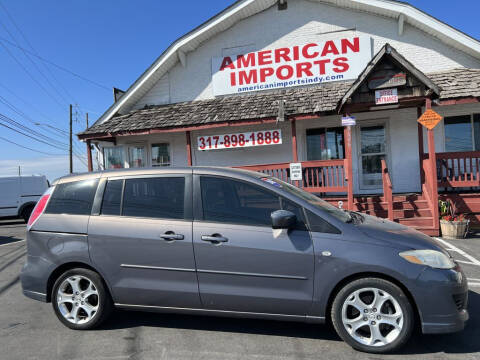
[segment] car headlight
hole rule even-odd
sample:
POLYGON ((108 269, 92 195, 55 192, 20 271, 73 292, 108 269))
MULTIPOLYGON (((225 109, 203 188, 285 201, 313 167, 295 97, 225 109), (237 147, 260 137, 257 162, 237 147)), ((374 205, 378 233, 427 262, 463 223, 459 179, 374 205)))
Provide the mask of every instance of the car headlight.
POLYGON ((429 266, 433 268, 444 269, 451 269, 456 266, 453 260, 442 252, 434 250, 427 250, 415 250, 407 251, 399 253, 400 256, 411 263, 429 266))

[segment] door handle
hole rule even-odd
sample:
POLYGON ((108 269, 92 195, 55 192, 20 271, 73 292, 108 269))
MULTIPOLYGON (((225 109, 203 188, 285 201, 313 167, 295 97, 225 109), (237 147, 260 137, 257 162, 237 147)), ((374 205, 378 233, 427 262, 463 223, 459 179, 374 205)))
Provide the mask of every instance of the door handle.
POLYGON ((228 241, 228 238, 224 237, 219 234, 214 234, 212 235, 202 235, 201 238, 202 241, 206 241, 215 244, 223 243, 228 241))
POLYGON ((167 241, 182 240, 184 239, 184 235, 180 234, 176 234, 173 232, 170 231, 165 233, 159 236, 161 237, 161 238, 167 241))

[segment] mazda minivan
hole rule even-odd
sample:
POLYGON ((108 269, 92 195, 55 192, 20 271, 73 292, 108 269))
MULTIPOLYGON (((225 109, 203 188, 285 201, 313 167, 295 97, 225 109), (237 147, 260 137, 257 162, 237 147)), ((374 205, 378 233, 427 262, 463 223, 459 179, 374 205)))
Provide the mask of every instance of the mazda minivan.
POLYGON ((20 275, 24 294, 33 299, 52 303, 55 314, 62 323, 72 329, 91 329, 100 325, 114 308, 235 317, 246 317, 332 324, 339 336, 354 348, 365 352, 382 353, 396 350, 407 342, 415 326, 426 334, 455 332, 463 329, 467 318, 467 281, 460 267, 435 240, 415 230, 387 220, 337 208, 315 196, 279 179, 250 171, 208 167, 159 169, 129 169, 68 176, 57 180, 40 199, 28 222, 27 233, 28 257, 20 275))

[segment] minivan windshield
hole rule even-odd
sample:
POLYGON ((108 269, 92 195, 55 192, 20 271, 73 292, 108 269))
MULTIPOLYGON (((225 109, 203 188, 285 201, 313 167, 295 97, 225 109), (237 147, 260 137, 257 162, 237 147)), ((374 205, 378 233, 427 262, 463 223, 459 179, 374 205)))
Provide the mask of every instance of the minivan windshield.
POLYGON ((265 181, 271 185, 282 189, 295 196, 299 197, 314 206, 343 222, 352 222, 352 216, 346 211, 338 208, 310 193, 295 186, 283 181, 276 178, 270 177, 262 177, 261 180, 265 181))

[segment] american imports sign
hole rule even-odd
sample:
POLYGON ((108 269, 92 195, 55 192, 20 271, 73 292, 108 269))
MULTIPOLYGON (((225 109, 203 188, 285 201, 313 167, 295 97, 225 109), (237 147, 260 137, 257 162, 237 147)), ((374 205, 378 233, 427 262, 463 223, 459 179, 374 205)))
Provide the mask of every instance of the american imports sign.
POLYGON ((265 50, 232 56, 218 57, 212 58, 212 79, 214 96, 221 95, 282 88, 336 81, 356 79, 370 61, 372 54, 370 37, 358 36, 292 46, 265 50))

